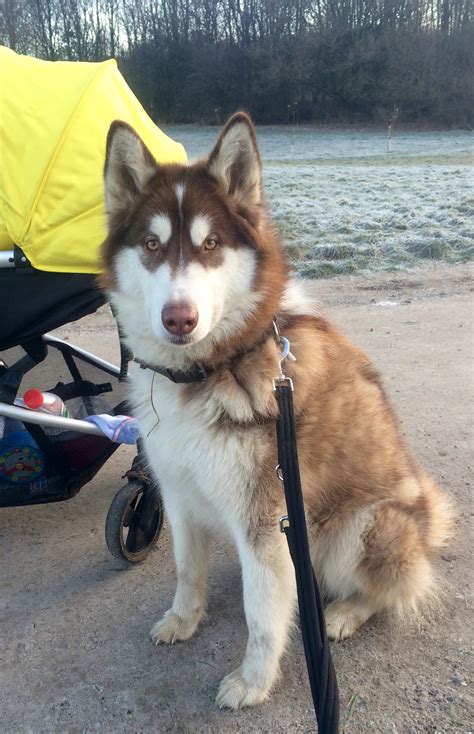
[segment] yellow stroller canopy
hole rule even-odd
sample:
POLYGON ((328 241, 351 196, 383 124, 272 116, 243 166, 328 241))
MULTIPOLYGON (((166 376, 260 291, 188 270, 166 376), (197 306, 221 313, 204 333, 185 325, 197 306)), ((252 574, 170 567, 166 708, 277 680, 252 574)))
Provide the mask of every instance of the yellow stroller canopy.
POLYGON ((169 138, 155 126, 123 79, 114 60, 97 63, 67 62, 47 62, 19 55, 4 47, 0 47, 0 251, 11 250, 14 244, 19 246, 36 269, 54 272, 79 273, 100 273, 99 249, 105 237, 102 170, 104 165, 106 136, 111 122, 115 119, 126 121, 136 130, 157 160, 162 163, 183 162, 187 159, 183 147, 169 138))

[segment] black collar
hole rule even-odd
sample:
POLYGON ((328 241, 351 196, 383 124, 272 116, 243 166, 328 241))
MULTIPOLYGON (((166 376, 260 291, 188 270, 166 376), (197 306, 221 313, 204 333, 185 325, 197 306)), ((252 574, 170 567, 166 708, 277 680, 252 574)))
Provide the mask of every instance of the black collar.
POLYGON ((133 356, 133 361, 140 365, 141 369, 147 369, 160 374, 166 377, 171 381, 177 384, 187 384, 201 382, 208 378, 219 371, 230 368, 244 357, 262 346, 273 333, 273 323, 271 328, 265 331, 263 335, 253 344, 249 348, 240 351, 221 364, 217 367, 207 367, 197 362, 192 365, 185 371, 177 370, 146 362, 133 356))
POLYGON ((133 358, 133 361, 139 364, 142 369, 147 369, 160 374, 166 377, 171 381, 178 384, 186 384, 200 382, 207 378, 214 373, 214 370, 210 368, 206 368, 198 363, 194 363, 187 371, 175 370, 148 363, 137 358, 133 358))

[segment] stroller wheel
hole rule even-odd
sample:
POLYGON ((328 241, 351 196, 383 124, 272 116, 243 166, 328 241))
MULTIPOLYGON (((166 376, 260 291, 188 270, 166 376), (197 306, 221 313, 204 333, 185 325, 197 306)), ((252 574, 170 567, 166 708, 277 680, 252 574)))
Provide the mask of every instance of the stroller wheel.
POLYGON ((109 509, 106 521, 105 532, 106 542, 110 552, 115 557, 133 563, 138 563, 144 560, 156 545, 163 523, 163 507, 160 492, 140 481, 131 481, 122 487, 115 496, 109 509))

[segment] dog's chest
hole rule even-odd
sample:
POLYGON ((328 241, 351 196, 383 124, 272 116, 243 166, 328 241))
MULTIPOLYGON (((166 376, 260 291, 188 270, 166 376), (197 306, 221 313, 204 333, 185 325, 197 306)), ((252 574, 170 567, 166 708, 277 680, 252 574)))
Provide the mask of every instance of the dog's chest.
MULTIPOLYGON (((244 428, 227 426, 221 421, 222 409, 218 394, 200 395, 195 399, 183 400, 183 386, 173 384, 163 377, 142 371, 132 379, 132 396, 149 460, 165 494, 172 502, 180 498, 194 514, 205 513, 221 513, 223 519, 245 514, 251 492, 268 449, 262 432, 254 426, 244 428)), ((217 522, 221 519, 216 515, 212 520, 217 522)))

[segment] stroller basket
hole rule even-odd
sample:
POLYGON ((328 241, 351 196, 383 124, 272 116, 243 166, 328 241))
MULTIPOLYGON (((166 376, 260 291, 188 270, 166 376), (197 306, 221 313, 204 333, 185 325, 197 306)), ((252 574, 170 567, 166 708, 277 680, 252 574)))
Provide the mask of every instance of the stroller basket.
POLYGON ((15 424, 28 432, 33 442, 27 441, 27 446, 35 446, 43 459, 45 470, 28 482, 28 471, 22 477, 22 469, 27 463, 20 447, 15 448, 18 461, 15 465, 15 453, 6 451, 0 457, 0 500, 3 506, 55 501, 69 498, 75 495, 83 485, 90 480, 115 450, 117 445, 104 436, 98 427, 84 420, 87 415, 99 413, 117 414, 126 411, 123 384, 119 382, 120 369, 96 356, 52 336, 43 336, 23 347, 16 347, 2 352, 3 368, 0 377, 0 413, 6 426, 15 424), (13 404, 15 398, 29 388, 41 385, 62 398, 73 417, 66 418, 28 410, 13 404), (48 384, 53 373, 56 384, 48 384))

